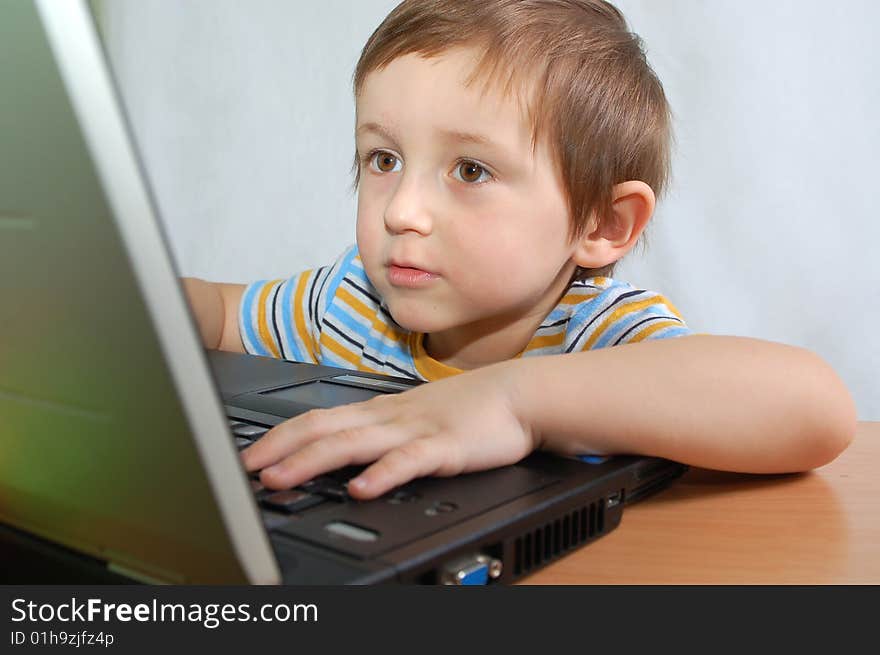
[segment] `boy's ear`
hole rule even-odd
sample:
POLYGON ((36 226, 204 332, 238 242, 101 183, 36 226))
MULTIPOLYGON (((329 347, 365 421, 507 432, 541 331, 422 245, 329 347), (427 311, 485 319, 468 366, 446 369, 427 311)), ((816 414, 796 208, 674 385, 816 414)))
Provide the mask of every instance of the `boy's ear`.
POLYGON ((653 213, 656 201, 654 193, 650 186, 641 181, 627 181, 614 186, 612 193, 612 214, 596 226, 597 220, 594 214, 584 234, 577 241, 577 247, 571 259, 580 267, 590 269, 601 268, 619 260, 631 250, 648 223, 653 213))

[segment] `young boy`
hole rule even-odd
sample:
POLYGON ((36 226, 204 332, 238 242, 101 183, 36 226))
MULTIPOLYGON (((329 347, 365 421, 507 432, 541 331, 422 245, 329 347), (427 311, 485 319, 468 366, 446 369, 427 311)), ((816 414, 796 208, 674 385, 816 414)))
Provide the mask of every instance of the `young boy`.
POLYGON ((302 415, 277 426, 241 455, 269 488, 287 488, 346 464, 372 464, 348 483, 351 496, 371 499, 417 476, 450 475, 513 463, 538 447, 565 454, 636 453, 659 456, 701 467, 759 473, 802 471, 828 463, 846 447, 855 432, 855 409, 847 390, 827 364, 806 350, 752 339, 692 334, 672 305, 661 296, 610 279, 614 264, 632 249, 646 226, 668 175, 670 112, 661 86, 646 62, 639 41, 613 6, 597 0, 405 0, 386 18, 366 44, 355 72, 358 207, 356 243, 335 264, 278 281, 241 285, 185 280, 206 346, 411 377, 432 382, 404 393, 302 415))

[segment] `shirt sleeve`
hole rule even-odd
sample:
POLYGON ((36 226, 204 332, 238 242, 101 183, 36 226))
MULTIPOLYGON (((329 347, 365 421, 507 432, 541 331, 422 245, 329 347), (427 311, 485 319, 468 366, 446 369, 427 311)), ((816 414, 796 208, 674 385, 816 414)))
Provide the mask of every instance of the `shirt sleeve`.
POLYGON ((574 311, 567 327, 564 352, 576 352, 648 340, 671 338, 693 334, 676 308, 661 294, 651 291, 635 289, 628 284, 614 283, 590 300, 579 305, 574 311))
POLYGON ((239 326, 243 345, 247 353, 307 363, 320 363, 319 343, 323 316, 356 250, 353 245, 332 265, 304 271, 287 279, 261 280, 249 284, 244 291, 239 309, 239 326))

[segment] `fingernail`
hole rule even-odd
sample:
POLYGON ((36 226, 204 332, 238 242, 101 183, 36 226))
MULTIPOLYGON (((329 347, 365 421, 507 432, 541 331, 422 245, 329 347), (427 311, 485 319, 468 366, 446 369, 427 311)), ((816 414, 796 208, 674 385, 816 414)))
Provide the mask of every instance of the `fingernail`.
POLYGON ((349 481, 349 486, 356 488, 354 489, 362 490, 367 486, 367 481, 359 477, 358 478, 354 478, 349 481))

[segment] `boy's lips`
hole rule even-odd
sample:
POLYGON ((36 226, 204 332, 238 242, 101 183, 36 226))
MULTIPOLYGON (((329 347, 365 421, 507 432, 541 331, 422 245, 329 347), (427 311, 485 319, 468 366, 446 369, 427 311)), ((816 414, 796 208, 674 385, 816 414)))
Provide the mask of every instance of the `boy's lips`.
POLYGON ((421 288, 428 285, 435 280, 439 278, 439 275, 430 271, 420 268, 407 262, 390 261, 387 265, 387 274, 389 283, 393 286, 407 288, 421 288))

